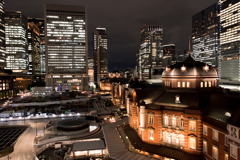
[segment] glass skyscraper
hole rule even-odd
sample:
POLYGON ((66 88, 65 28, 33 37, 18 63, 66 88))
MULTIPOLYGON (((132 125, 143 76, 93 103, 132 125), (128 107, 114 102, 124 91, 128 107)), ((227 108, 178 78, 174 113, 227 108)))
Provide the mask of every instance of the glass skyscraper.
POLYGON ((5 18, 4 20, 5 15, 4 2, 3 0, 0 0, 0 69, 4 69, 2 68, 6 67, 6 53, 5 38, 5 18))
POLYGON ((240 28, 240 1, 238 0, 221 0, 219 1, 220 9, 220 25, 221 23, 220 32, 220 39, 219 60, 219 75, 221 79, 226 79, 236 81, 240 81, 240 43, 240 36, 239 32, 240 28))
POLYGON ((56 91, 75 90, 79 90, 81 85, 81 78, 84 74, 87 75, 88 64, 87 62, 88 58, 87 39, 87 31, 86 6, 72 6, 66 5, 46 4, 44 16, 45 20, 45 37, 46 59, 46 85, 54 87, 56 91))
POLYGON ((41 59, 41 74, 43 74, 43 76, 46 72, 45 59, 45 34, 44 23, 44 19, 42 18, 28 18, 28 22, 32 22, 39 28, 40 32, 40 43, 41 59))
POLYGON ((99 84, 100 81, 103 77, 108 75, 108 49, 107 40, 108 36, 106 32, 106 28, 96 28, 96 29, 93 33, 93 51, 94 69, 94 82, 99 84))
POLYGON ((144 79, 151 79, 151 72, 153 72, 152 69, 153 67, 162 66, 163 54, 163 43, 162 45, 163 37, 163 30, 162 26, 158 25, 146 25, 142 28, 141 33, 141 44, 139 49, 139 53, 137 55, 137 62, 139 78, 144 79))
POLYGON ((218 66, 218 59, 217 61, 218 56, 219 38, 219 15, 218 17, 219 11, 219 7, 217 3, 216 3, 196 14, 192 17, 192 56, 195 60, 204 62, 210 65, 214 66, 218 66))
POLYGON ((14 72, 18 73, 27 74, 28 72, 28 48, 27 27, 27 19, 23 14, 22 12, 18 11, 9 11, 5 12, 5 26, 6 46, 6 65, 5 69, 8 69, 13 71, 14 72))
POLYGON ((28 45, 29 63, 29 73, 35 75, 40 75, 41 73, 41 60, 40 43, 40 31, 38 27, 32 22, 29 22, 28 25, 28 45))

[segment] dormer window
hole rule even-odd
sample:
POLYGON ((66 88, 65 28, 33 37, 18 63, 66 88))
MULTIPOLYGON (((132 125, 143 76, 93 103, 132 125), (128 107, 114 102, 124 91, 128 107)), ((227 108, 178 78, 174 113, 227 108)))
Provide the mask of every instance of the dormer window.
POLYGON ((180 97, 181 96, 177 95, 175 97, 175 103, 180 103, 180 97))
POLYGON ((166 69, 166 72, 168 72, 170 71, 170 68, 166 67, 165 71, 166 69))
POLYGON ((183 65, 181 68, 182 73, 183 72, 186 72, 186 67, 183 65))
POLYGON ((203 68, 204 71, 208 72, 209 68, 210 67, 206 64, 203 68))

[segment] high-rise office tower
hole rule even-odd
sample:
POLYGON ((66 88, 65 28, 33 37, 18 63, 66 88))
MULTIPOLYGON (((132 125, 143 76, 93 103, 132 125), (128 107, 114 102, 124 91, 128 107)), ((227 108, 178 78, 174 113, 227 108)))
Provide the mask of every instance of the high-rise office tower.
POLYGON ((162 64, 163 66, 167 66, 172 65, 172 61, 176 61, 175 45, 176 44, 165 44, 167 45, 163 45, 163 59, 162 64))
POLYGON ((93 59, 92 58, 88 58, 88 72, 89 82, 93 84, 90 85, 93 85, 94 81, 94 66, 93 59))
POLYGON ((5 38, 5 18, 4 20, 5 14, 4 1, 2 0, 0 0, 0 69, 4 69, 2 68, 6 67, 6 53, 5 38))
POLYGON ((45 74, 46 73, 45 58, 45 34, 44 23, 44 19, 42 18, 28 18, 28 22, 33 22, 40 30, 40 43, 41 59, 41 74, 45 74))
POLYGON ((6 46, 6 65, 5 69, 9 69, 16 73, 27 74, 28 72, 28 48, 27 27, 27 19, 22 12, 18 11, 6 11, 5 14, 5 26, 6 46))
POLYGON ((41 60, 40 43, 40 31, 38 27, 32 22, 29 22, 28 25, 28 45, 29 69, 29 73, 35 75, 40 75, 41 73, 41 60))
POLYGON ((238 0, 221 0, 219 1, 220 9, 220 39, 219 60, 219 75, 221 79, 227 79, 235 81, 240 81, 240 49, 239 51, 240 45, 240 36, 239 32, 240 28, 240 1, 238 0))
POLYGON ((45 7, 44 17, 45 19, 45 38, 46 60, 46 85, 54 87, 56 91, 75 90, 79 90, 81 85, 81 79, 84 74, 87 75, 88 63, 88 50, 87 46, 88 42, 87 37, 87 15, 85 6, 72 6, 66 5, 46 4, 45 7))
POLYGON ((108 75, 108 51, 107 40, 108 36, 106 32, 106 28, 96 28, 96 29, 93 33, 93 51, 94 69, 94 82, 99 84, 100 80, 104 77, 108 75))
POLYGON ((176 62, 182 62, 189 56, 189 52, 186 50, 181 50, 177 52, 177 55, 176 62))
POLYGON ((219 15, 218 17, 219 11, 219 7, 217 3, 216 3, 196 14, 192 17, 192 57, 197 61, 201 61, 213 66, 218 66, 218 57, 219 37, 219 15))
POLYGON ((162 26, 158 25, 146 25, 142 28, 141 33, 141 43, 137 57, 138 69, 139 74, 139 78, 144 79, 151 79, 151 77, 152 67, 161 66, 162 66, 163 54, 163 43, 162 45, 163 37, 163 30, 162 26))

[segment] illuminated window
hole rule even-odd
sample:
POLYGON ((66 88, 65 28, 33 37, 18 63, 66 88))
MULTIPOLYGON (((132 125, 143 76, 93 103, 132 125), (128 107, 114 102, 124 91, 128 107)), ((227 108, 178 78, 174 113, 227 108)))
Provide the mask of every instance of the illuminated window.
POLYGON ((212 148, 212 156, 214 160, 218 160, 218 148, 214 146, 212 148))
POLYGON ((207 86, 207 82, 205 82, 205 87, 204 85, 205 89, 207 86))
POLYGON ((178 82, 178 87, 181 87, 181 82, 178 82))
POLYGON ((203 82, 201 82, 200 85, 201 88, 203 88, 203 82))
POLYGON ((224 158, 224 160, 228 160, 228 155, 229 154, 225 153, 224 158))
POLYGON ((196 138, 194 137, 189 137, 189 148, 192 149, 196 150, 196 138))
POLYGON ((183 72, 186 72, 186 67, 183 65, 181 68, 182 73, 183 72))
POLYGON ((172 119, 172 128, 176 128, 176 118, 174 116, 172 119))
POLYGON ((180 101, 180 97, 181 96, 177 95, 175 97, 175 103, 182 103, 180 101))
POLYGON ((207 143, 204 139, 203 144, 203 152, 206 153, 207 153, 207 143))
POLYGON ((209 82, 209 87, 211 87, 211 82, 209 82))
POLYGON ((238 155, 237 150, 238 152, 238 146, 236 146, 232 144, 230 144, 230 156, 235 158, 238 159, 238 155))
POLYGON ((207 131, 208 127, 205 125, 203 125, 203 134, 206 135, 207 135, 207 131))
POLYGON ((149 130, 149 140, 154 140, 154 130, 150 129, 152 130, 149 130))
POLYGON ((196 121, 189 121, 189 130, 193 132, 196 132, 196 121))
POLYGON ((191 87, 190 86, 190 82, 187 82, 187 88, 191 87))
POLYGON ((185 82, 182 82, 182 87, 185 87, 185 82))
POLYGON ((212 131, 212 138, 217 141, 218 141, 218 131, 214 129, 212 131))
POLYGON ((168 121, 168 116, 165 116, 164 121, 165 126, 168 126, 169 122, 168 121))

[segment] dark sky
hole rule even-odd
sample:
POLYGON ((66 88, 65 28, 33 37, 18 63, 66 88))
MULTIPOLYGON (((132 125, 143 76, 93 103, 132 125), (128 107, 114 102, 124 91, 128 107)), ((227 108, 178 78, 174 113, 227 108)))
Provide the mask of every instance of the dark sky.
POLYGON ((108 36, 109 60, 109 71, 113 70, 116 64, 118 70, 122 70, 128 67, 134 68, 136 64, 136 53, 138 49, 140 41, 140 31, 144 24, 163 25, 163 29, 164 35, 163 39, 165 44, 176 44, 176 50, 188 49, 188 38, 191 34, 191 20, 193 15, 213 4, 217 2, 217 0, 5 0, 5 6, 6 10, 18 10, 23 12, 28 17, 36 18, 39 17, 43 17, 43 7, 45 3, 73 5, 87 5, 88 15, 88 31, 89 51, 89 55, 92 56, 92 31, 99 26, 107 28, 108 36))

